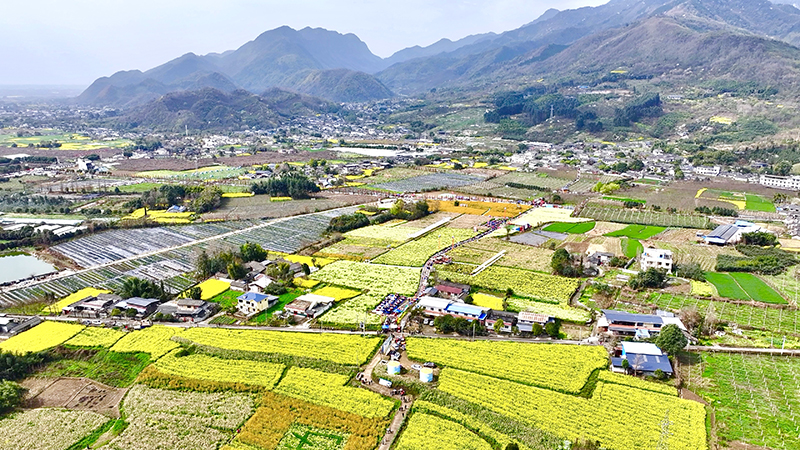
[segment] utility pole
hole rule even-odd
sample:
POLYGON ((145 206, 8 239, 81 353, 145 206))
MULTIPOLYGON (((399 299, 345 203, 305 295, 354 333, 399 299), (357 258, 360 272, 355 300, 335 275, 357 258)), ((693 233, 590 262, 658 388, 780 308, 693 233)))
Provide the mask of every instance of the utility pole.
POLYGON ((551 110, 550 119, 551 121, 554 117, 554 105, 551 104, 551 110))

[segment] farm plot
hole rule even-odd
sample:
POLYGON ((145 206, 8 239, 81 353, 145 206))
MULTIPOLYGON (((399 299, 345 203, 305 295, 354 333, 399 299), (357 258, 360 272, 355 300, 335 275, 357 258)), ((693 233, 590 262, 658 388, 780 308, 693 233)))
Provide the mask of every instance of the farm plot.
POLYGON ((438 269, 437 271, 440 277, 453 281, 473 285, 491 290, 505 292, 509 287, 517 295, 534 298, 559 302, 567 302, 575 292, 580 284, 578 280, 534 272, 525 270, 493 266, 473 277, 469 275, 470 271, 467 266, 466 274, 446 269, 438 269))
POLYGON ((0 351, 10 352, 20 354, 31 352, 35 353, 44 350, 60 345, 80 332, 84 327, 80 325, 60 322, 46 321, 31 329, 10 338, 0 343, 0 351))
POLYGON ((546 272, 550 270, 550 263, 553 251, 502 240, 498 238, 486 238, 463 245, 447 253, 456 262, 480 265, 504 249, 507 253, 494 264, 498 266, 518 268, 546 272))
POLYGON ((200 345, 228 350, 283 355, 294 357, 324 360, 343 365, 359 365, 364 363, 375 349, 379 342, 379 338, 367 338, 355 335, 315 334, 253 330, 214 329, 208 328, 190 328, 180 335, 181 339, 200 345))
MULTIPOLYGON (((731 247, 722 247, 690 243, 678 243, 673 240, 667 241, 661 239, 662 235, 658 235, 655 242, 658 248, 662 248, 673 252, 673 258, 675 262, 684 264, 692 262, 698 263, 704 271, 713 271, 716 266, 718 255, 722 254, 734 256, 741 256, 741 254, 731 247)), ((665 233, 669 233, 674 230, 669 230, 665 233)))
POLYGON ((172 337, 180 334, 184 330, 180 328, 161 326, 154 326, 141 330, 130 332, 110 348, 115 352, 141 352, 150 354, 151 358, 155 360, 175 349, 179 347, 179 344, 171 340, 172 337))
POLYGON ((687 387, 710 401, 714 409, 716 420, 716 434, 727 442, 739 442, 764 448, 781 449, 794 449, 800 447, 800 439, 797 432, 800 421, 795 412, 800 408, 800 396, 797 387, 800 382, 800 364, 796 358, 775 356, 752 356, 740 354, 721 354, 703 353, 682 364, 687 387))
POLYGON ((606 236, 613 237, 626 237, 634 239, 645 240, 653 237, 665 231, 667 228, 654 226, 648 226, 630 225, 624 229, 606 234, 606 236))
POLYGON ((201 354, 195 354, 179 357, 174 350, 160 359, 154 364, 157 369, 166 374, 195 379, 226 383, 237 383, 271 389, 278 383, 285 367, 281 364, 247 360, 222 359, 201 354))
POLYGON ((621 239, 620 243, 622 252, 627 258, 634 258, 639 256, 644 250, 644 248, 640 241, 636 239, 626 239, 621 239))
POLYGON ((776 209, 773 203, 767 200, 760 196, 752 194, 746 194, 746 209, 752 211, 757 211, 775 213, 776 209))
POLYGON ((75 411, 52 408, 40 408, 17 413, 0 420, 0 444, 4 448, 9 449, 42 450, 65 449, 76 443, 106 423, 110 419, 97 413, 86 411, 75 411))
POLYGON ((537 190, 512 187, 499 183, 494 180, 488 180, 479 183, 458 187, 453 190, 462 193, 472 195, 505 198, 523 200, 532 200, 543 196, 545 192, 537 190))
POLYGON ((532 345, 524 343, 480 341, 472 342, 436 339, 412 338, 407 341, 407 349, 409 358, 420 361, 432 361, 440 365, 562 392, 574 394, 579 393, 595 370, 605 368, 608 364, 608 356, 602 347, 592 346, 552 345, 532 345))
POLYGON ((126 333, 110 328, 87 327, 82 330, 76 335, 63 343, 66 345, 80 347, 100 347, 109 348, 126 335, 126 333))
POLYGON ((674 227, 707 229, 711 227, 711 223, 709 219, 703 216, 696 215, 676 214, 670 214, 644 210, 619 208, 599 206, 589 204, 581 210, 580 217, 592 219, 599 221, 626 223, 644 225, 667 227, 674 227))
POLYGON ((512 184, 516 184, 540 188, 545 191, 549 191, 562 189, 575 180, 571 179, 549 176, 542 173, 520 172, 514 171, 493 179, 492 181, 503 185, 512 184))
MULTIPOLYGON (((435 403, 435 398, 430 394, 425 396, 426 400, 417 400, 412 407, 412 413, 423 413, 441 418, 466 428, 465 432, 471 432, 483 439, 504 449, 512 442, 516 442, 521 450, 555 450, 563 448, 563 440, 534 428, 529 428, 522 424, 483 409, 478 412, 469 408, 461 408, 468 411, 465 412, 455 409, 452 396, 447 399, 448 407, 435 403)), ((421 445, 415 448, 424 449, 426 445, 421 445)), ((441 446, 447 445, 447 442, 439 442, 441 446)), ((458 439, 450 442, 459 443, 458 439)))
POLYGON ((478 435, 471 432, 463 426, 451 421, 440 418, 438 416, 421 413, 415 413, 410 418, 395 448, 399 450, 417 450, 433 446, 441 450, 492 450, 492 446, 485 440, 478 435))
POLYGON ((401 268, 372 264, 347 261, 337 261, 312 274, 310 278, 328 283, 363 290, 368 290, 372 294, 382 296, 391 293, 397 293, 405 295, 413 295, 418 288, 421 270, 414 268, 401 268))
POLYGON ((610 383, 598 382, 591 399, 579 397, 453 369, 445 368, 439 377, 439 389, 444 392, 566 439, 574 441, 581 438, 600 441, 600 445, 611 450, 626 450, 634 448, 657 448, 662 440, 666 440, 666 445, 671 449, 700 450, 707 449, 705 426, 705 410, 702 404, 674 397, 610 383), (636 426, 619 427, 619 423, 636 424, 636 426), (665 433, 663 423, 668 423, 665 433))
POLYGON ((319 323, 323 326, 341 329, 350 329, 357 330, 362 322, 370 329, 382 323, 385 317, 371 313, 375 308, 385 297, 384 295, 362 294, 339 304, 319 318, 319 323))
POLYGON ((685 307, 696 307, 703 315, 713 311, 721 321, 738 324, 743 327, 754 328, 779 333, 800 334, 800 311, 796 309, 785 309, 760 307, 744 304, 744 305, 680 295, 654 293, 641 303, 649 305, 655 305, 660 308, 671 311, 679 311, 685 307))
POLYGON ((235 429, 240 426, 252 413, 254 409, 253 399, 249 395, 228 393, 210 394, 206 393, 167 391, 137 385, 130 389, 123 403, 129 425, 122 433, 100 448, 110 450, 149 448, 166 448, 178 450, 215 450, 230 439, 235 429))
POLYGON ((371 185, 371 187, 388 191, 397 192, 416 192, 463 186, 473 184, 482 181, 483 178, 472 175, 468 175, 456 173, 446 172, 444 173, 434 173, 423 175, 401 180, 387 182, 371 185))
POLYGON ((256 412, 247 422, 230 445, 223 447, 223 450, 251 450, 255 448, 267 449, 296 450, 299 444, 289 448, 282 446, 289 443, 295 433, 319 443, 320 439, 328 446, 316 447, 302 447, 310 450, 314 449, 335 450, 344 445, 347 450, 374 450, 390 423, 386 419, 369 418, 286 396, 265 392, 259 400, 259 407, 256 412))
POLYGON ((787 304, 786 300, 768 285, 754 275, 747 273, 722 273, 708 272, 706 275, 707 280, 715 286, 720 296, 737 300, 742 300, 746 301, 753 300, 766 303, 779 304, 787 304))
MULTIPOLYGON (((534 208, 509 223, 522 226, 529 225, 535 228, 550 222, 559 222, 572 223, 589 222, 589 219, 570 217, 575 210, 563 208, 553 208, 544 207, 540 208, 534 208)), ((498 230, 494 235, 503 235, 505 230, 498 230)))
POLYGON ((346 375, 331 374, 310 369, 295 367, 291 367, 282 379, 275 392, 322 406, 336 409, 368 418, 386 418, 394 408, 394 402, 368 390, 345 386, 350 377, 346 375))
POLYGON ((376 258, 373 263, 380 264, 403 266, 415 266, 419 267, 423 266, 428 259, 440 250, 459 242, 471 238, 477 234, 472 230, 466 229, 443 228, 436 230, 421 238, 409 242, 376 258))
POLYGON ((439 211, 477 215, 486 215, 496 217, 514 217, 530 209, 530 205, 518 205, 514 203, 489 202, 475 201, 447 201, 429 200, 428 202, 432 209, 439 211))
POLYGON ((552 232, 572 234, 584 234, 589 232, 593 230, 596 225, 596 222, 586 222, 577 224, 573 223, 558 222, 550 225, 544 228, 543 227, 543 231, 552 232))

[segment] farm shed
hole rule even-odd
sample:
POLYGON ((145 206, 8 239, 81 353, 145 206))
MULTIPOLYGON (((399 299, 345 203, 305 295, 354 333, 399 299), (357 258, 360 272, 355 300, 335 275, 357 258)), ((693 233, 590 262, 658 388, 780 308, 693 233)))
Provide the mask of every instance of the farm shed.
POLYGON ((215 310, 216 305, 202 300, 184 299, 178 299, 160 305, 156 312, 163 314, 170 315, 180 320, 190 322, 195 322, 204 320, 212 314, 215 310))
POLYGON ((704 241, 709 244, 722 245, 735 244, 741 241, 743 234, 748 233, 762 231, 761 227, 753 223, 739 220, 732 225, 721 225, 719 226, 707 235, 703 236, 704 241))
POLYGON ((621 356, 612 358, 612 371, 623 373, 627 371, 623 368, 623 360, 628 360, 629 369, 636 373, 640 373, 651 377, 659 369, 670 377, 674 372, 668 357, 655 345, 650 343, 634 342, 621 342, 621 356))

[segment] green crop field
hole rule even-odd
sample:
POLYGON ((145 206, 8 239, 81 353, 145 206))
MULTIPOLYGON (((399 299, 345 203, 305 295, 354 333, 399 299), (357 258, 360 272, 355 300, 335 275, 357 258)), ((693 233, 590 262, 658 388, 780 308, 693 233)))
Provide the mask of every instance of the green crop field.
POLYGON ((573 234, 584 234, 594 229, 596 222, 571 223, 557 222, 544 228, 543 231, 564 233, 573 234))
POLYGON ((720 296, 737 300, 742 300, 746 301, 753 300, 765 303, 778 304, 787 304, 787 301, 776 291, 755 275, 747 273, 724 273, 708 272, 706 275, 707 280, 716 286, 720 296))
POLYGON ((748 273, 730 273, 730 275, 745 291, 751 298, 757 301, 774 304, 787 304, 787 301, 771 287, 755 275, 748 273))
POLYGON ((623 197, 609 196, 605 196, 601 199, 607 200, 623 202, 632 202, 636 203, 645 204, 647 203, 646 200, 627 198, 623 197))
POLYGON ((642 252, 644 248, 640 241, 636 239, 621 239, 621 245, 624 255, 628 258, 634 258, 638 256, 640 252, 642 252))
POLYGON ((706 275, 706 279, 716 287, 719 294, 722 297, 738 300, 748 301, 751 300, 750 296, 743 290, 731 275, 724 273, 708 272, 706 275))
MULTIPOLYGON (((751 356, 740 354, 705 354, 682 357, 681 369, 688 388, 708 400, 714 408, 716 420, 716 433, 722 442, 737 441, 760 448, 783 449, 800 449, 800 424, 794 414, 800 407, 800 396, 796 388, 800 371, 800 360, 792 357, 770 356, 751 356)), ((740 443, 736 448, 746 448, 740 443)))
POLYGON ((666 230, 666 227, 651 226, 631 225, 621 230, 606 234, 606 236, 613 237, 626 237, 634 239, 648 239, 666 230))
POLYGON ((760 196, 751 194, 746 194, 746 209, 753 211, 772 212, 776 212, 776 209, 773 203, 767 200, 760 196))

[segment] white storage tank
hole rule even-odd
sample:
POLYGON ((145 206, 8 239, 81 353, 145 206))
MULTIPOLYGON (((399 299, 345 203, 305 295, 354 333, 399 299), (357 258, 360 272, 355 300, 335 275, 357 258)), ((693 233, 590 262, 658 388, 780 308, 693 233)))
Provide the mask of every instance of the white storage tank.
POLYGON ((420 381, 427 383, 429 383, 433 382, 434 375, 433 370, 432 368, 423 367, 420 371, 420 381))
POLYGON ((389 375, 400 375, 401 371, 401 367, 402 367, 399 361, 395 361, 393 360, 388 362, 387 366, 387 370, 389 375))

